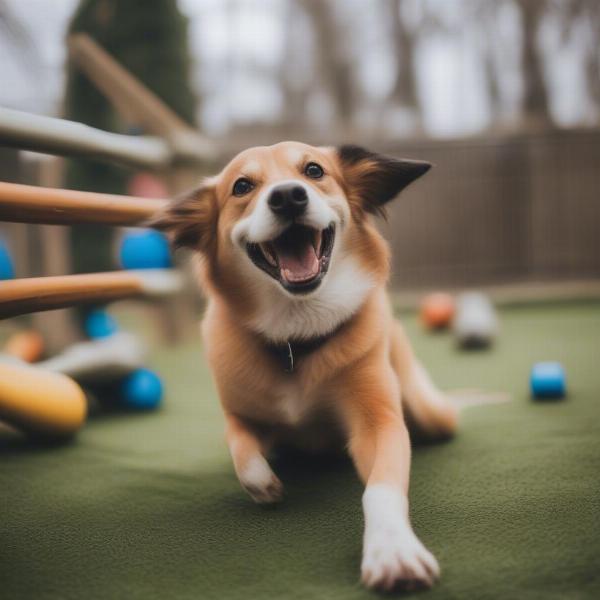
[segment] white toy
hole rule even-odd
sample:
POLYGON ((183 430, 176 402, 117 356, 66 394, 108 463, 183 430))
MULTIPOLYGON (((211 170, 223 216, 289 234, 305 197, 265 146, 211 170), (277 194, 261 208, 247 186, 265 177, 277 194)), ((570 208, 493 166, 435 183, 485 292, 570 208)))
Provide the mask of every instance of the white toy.
POLYGON ((468 292, 460 295, 457 301, 456 313, 453 323, 454 335, 459 345, 464 348, 484 348, 490 346, 494 341, 498 333, 499 326, 497 314, 489 298, 480 292, 468 292))
POLYGON ((79 382, 87 384, 109 382, 119 379, 143 366, 145 354, 142 344, 134 335, 120 331, 108 337, 86 342, 82 342, 69 347, 62 353, 47 360, 35 364, 35 366, 45 370, 65 374, 79 382))

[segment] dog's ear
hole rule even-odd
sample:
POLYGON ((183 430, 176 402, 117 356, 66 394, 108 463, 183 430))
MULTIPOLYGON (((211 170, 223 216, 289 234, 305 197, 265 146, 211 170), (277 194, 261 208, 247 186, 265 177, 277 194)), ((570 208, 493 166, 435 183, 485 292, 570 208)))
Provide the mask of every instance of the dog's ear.
POLYGON ((348 188, 351 200, 359 203, 363 209, 370 213, 385 215, 384 206, 412 182, 427 172, 433 166, 428 162, 412 160, 398 159, 377 154, 355 145, 342 145, 337 151, 345 182, 348 188))
POLYGON ((165 232, 175 248, 186 247, 206 253, 210 252, 216 241, 217 211, 217 205, 215 191, 211 185, 204 185, 175 199, 165 208, 151 218, 147 225, 158 230, 165 232))

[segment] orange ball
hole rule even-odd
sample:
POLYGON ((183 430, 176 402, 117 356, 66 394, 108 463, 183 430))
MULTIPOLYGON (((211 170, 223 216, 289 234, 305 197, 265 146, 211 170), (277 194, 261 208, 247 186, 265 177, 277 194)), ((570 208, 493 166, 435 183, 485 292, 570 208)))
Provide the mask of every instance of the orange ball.
POLYGON ((14 357, 26 362, 34 362, 40 359, 44 351, 44 341, 42 335, 33 330, 25 330, 13 334, 6 343, 3 352, 14 357))
POLYGON ((453 318, 455 310, 455 305, 453 297, 449 294, 440 292, 436 292, 427 295, 422 301, 420 307, 420 318, 425 327, 429 329, 443 329, 449 326, 453 318))

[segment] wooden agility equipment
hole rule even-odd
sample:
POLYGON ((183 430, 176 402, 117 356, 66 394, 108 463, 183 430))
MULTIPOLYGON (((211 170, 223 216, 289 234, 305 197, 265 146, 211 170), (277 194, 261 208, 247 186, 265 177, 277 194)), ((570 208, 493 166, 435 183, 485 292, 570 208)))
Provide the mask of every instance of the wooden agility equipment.
POLYGON ((67 225, 85 223, 128 226, 139 225, 165 206, 168 201, 156 199, 48 188, 10 183, 0 182, 0 220, 10 222, 57 224, 67 225))
MULTIPOLYGON (((169 295, 181 287, 181 277, 173 271, 122 271, 90 274, 32 278, 25 278, 3 282, 0 286, 0 319, 27 313, 54 309, 95 302, 104 302, 141 295, 160 296, 169 295)), ((0 220, 16 222, 61 224, 90 223, 114 225, 139 225, 165 206, 168 200, 162 200, 48 188, 0 182, 0 220)))
MULTIPOLYGON (((84 33, 75 33, 68 37, 69 62, 83 73, 108 100, 123 122, 140 127, 148 134, 166 141, 174 154, 174 159, 162 173, 172 195, 192 188, 201 176, 213 171, 222 160, 223 148, 187 123, 154 93, 89 36, 84 33)), ((155 303, 150 309, 159 313, 155 320, 161 329, 164 339, 172 343, 188 335, 191 321, 195 318, 191 303, 184 296, 177 296, 162 305, 155 303)))
POLYGON ((198 162, 198 157, 205 163, 213 162, 216 156, 214 144, 208 139, 192 128, 157 96, 120 64, 88 35, 84 33, 75 33, 68 38, 69 58, 94 84, 99 91, 108 99, 116 110, 126 122, 134 123, 150 133, 168 141, 182 160, 193 158, 198 162))
POLYGON ((0 138, 4 146, 68 156, 79 156, 126 164, 131 166, 156 169, 168 167, 175 159, 172 149, 166 141, 154 136, 130 136, 104 131, 76 122, 4 108, 0 108, 0 138))
MULTIPOLYGON (((196 175, 198 166, 216 160, 216 153, 211 142, 189 127, 88 37, 78 36, 70 40, 71 57, 97 85, 127 121, 143 126, 152 135, 128 136, 111 133, 78 123, 0 108, 0 145, 67 156, 80 156, 171 172, 171 180, 187 186, 196 175)), ((63 356, 45 365, 47 369, 0 362, 0 419, 29 433, 56 436, 70 436, 83 425, 87 411, 86 398, 77 383, 62 373, 51 372, 68 363, 81 375, 83 357, 97 362, 103 359, 103 367, 132 367, 122 354, 127 349, 123 340, 110 341, 119 347, 94 347, 84 356, 63 356)), ((171 271, 123 272, 29 278, 0 282, 0 318, 93 302, 103 302, 140 295, 161 296, 181 288, 181 276, 171 271)), ((168 201, 0 183, 0 221, 57 225, 84 223, 133 226, 142 224, 168 201)), ((21 341, 12 345, 13 354, 27 359, 31 354, 21 341)))
MULTIPOLYGON (((47 152, 64 156, 79 156, 151 169, 165 174, 174 188, 188 187, 201 173, 199 169, 219 161, 218 150, 211 141, 189 126, 87 36, 77 35, 69 39, 70 58, 107 97, 125 121, 132 125, 141 125, 149 135, 135 136, 115 134, 74 122, 0 108, 0 144, 38 152, 47 152)), ((0 319, 23 314, 142 295, 156 297, 172 294, 181 287, 181 275, 170 270, 143 270, 26 278, 0 282, 0 319)), ((69 225, 80 223, 132 226, 141 225, 165 206, 166 200, 161 200, 0 183, 0 222, 69 225)), ((86 400, 80 388, 69 376, 34 367, 0 362, 0 418, 26 431, 54 435, 69 435, 82 425, 86 414, 86 400)), ((181 315, 183 311, 172 306, 173 315, 181 315)), ((104 359, 115 359, 114 353, 110 352, 104 359)))
MULTIPOLYGON (((46 152, 67 156, 82 156, 159 170, 166 174, 175 189, 187 187, 199 176, 198 169, 219 161, 219 151, 215 144, 185 122, 86 34, 75 34, 68 41, 70 60, 88 76, 126 122, 143 126, 150 135, 136 136, 114 134, 75 122, 0 108, 0 143, 22 149, 46 152)), ((164 206, 166 201, 2 183, 0 187, 0 220, 11 222, 55 224, 93 223, 113 225, 138 225, 164 206)), ((125 273, 67 276, 63 279, 53 278, 1 283, 0 318, 28 312, 68 306, 87 301, 110 300, 147 292, 137 276, 125 273), (18 301, 19 294, 25 295, 18 301)), ((171 321, 187 311, 180 307, 170 309, 171 321)))
POLYGON ((142 270, 140 271, 121 271, 49 277, 23 278, 0 283, 0 319, 36 312, 85 304, 107 302, 130 297, 143 296, 159 297, 173 294, 181 288, 182 278, 178 273, 167 270, 142 270))

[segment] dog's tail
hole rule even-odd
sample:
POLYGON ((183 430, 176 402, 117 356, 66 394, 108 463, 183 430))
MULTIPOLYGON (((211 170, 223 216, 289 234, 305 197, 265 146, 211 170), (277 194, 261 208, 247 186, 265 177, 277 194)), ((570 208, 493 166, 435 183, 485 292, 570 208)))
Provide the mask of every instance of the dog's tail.
POLYGON ((403 411, 413 439, 430 441, 450 438, 455 434, 458 422, 458 412, 456 406, 450 401, 449 397, 437 388, 426 371, 413 354, 409 341, 400 323, 395 322, 391 338, 390 355, 392 365, 398 376, 400 381, 403 411))

